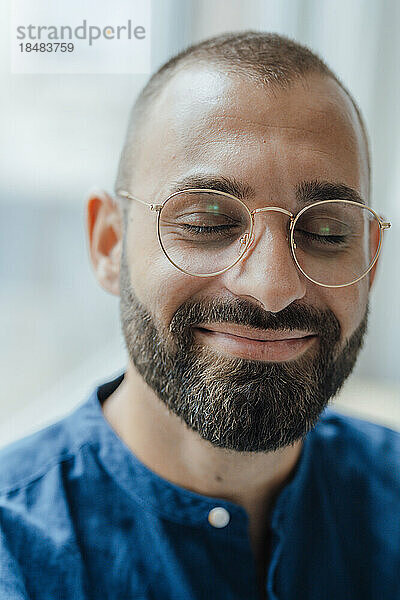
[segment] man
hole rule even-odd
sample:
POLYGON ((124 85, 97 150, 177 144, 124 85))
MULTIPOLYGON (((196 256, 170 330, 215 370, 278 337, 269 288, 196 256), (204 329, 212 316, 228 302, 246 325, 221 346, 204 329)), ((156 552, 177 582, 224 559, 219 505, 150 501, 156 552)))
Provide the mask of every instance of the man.
POLYGON ((86 209, 90 257, 99 283, 106 291, 120 296, 121 321, 129 357, 127 368, 117 379, 99 386, 88 400, 61 421, 10 446, 1 452, 1 597, 9 599, 244 599, 393 600, 400 597, 400 483, 399 472, 400 434, 387 428, 338 414, 327 405, 351 373, 366 333, 369 292, 375 277, 383 230, 391 225, 368 206, 370 169, 367 136, 355 101, 325 64, 305 47, 277 35, 247 32, 216 37, 186 50, 163 66, 151 79, 134 105, 120 162, 115 198, 104 192, 91 195, 86 209))

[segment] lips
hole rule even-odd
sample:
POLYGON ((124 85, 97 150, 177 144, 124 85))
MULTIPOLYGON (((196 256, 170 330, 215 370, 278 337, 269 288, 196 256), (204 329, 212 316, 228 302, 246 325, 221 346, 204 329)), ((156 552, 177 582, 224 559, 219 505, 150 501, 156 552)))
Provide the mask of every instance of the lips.
POLYGON ((252 340, 265 341, 273 342, 272 341, 292 340, 299 339, 315 335, 315 333, 313 332, 297 330, 258 330, 253 328, 249 328, 241 325, 228 323, 213 323, 211 324, 200 324, 195 327, 199 329, 207 331, 232 335, 252 340))
POLYGON ((195 335, 200 344, 209 346, 222 353, 250 360, 259 360, 267 362, 281 362, 294 360, 313 346, 319 338, 315 334, 299 330, 290 331, 286 330, 275 331, 271 330, 260 330, 230 323, 205 323, 194 328, 195 335))

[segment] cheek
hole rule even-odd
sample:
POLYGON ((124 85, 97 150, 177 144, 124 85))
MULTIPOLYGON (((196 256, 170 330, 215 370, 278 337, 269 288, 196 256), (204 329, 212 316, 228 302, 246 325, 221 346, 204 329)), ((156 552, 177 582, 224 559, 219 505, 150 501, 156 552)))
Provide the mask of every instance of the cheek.
POLYGON ((198 293, 205 286, 205 279, 195 277, 184 274, 171 264, 163 252, 157 237, 155 218, 151 223, 146 219, 131 221, 127 232, 127 258, 130 274, 131 285, 138 299, 161 326, 168 327, 173 315, 180 305, 198 293))
POLYGON ((342 332, 342 342, 350 337, 360 323, 364 315, 368 300, 368 275, 365 278, 356 284, 342 288, 325 288, 323 292, 324 298, 324 303, 334 314, 339 321, 342 332))

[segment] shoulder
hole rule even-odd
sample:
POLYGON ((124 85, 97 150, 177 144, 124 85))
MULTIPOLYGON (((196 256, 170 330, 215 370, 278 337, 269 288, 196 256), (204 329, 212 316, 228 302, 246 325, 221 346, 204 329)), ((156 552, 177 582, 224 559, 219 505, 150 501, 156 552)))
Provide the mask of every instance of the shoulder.
MULTIPOLYGON (((0 500, 13 492, 13 501, 17 500, 17 491, 31 485, 30 489, 42 487, 53 492, 61 488, 68 478, 75 478, 78 474, 73 471, 74 465, 82 477, 93 472, 96 468, 94 463, 87 464, 87 457, 100 451, 104 437, 108 432, 101 406, 104 399, 117 387, 124 377, 124 371, 116 377, 97 385, 87 397, 81 401, 65 416, 33 433, 0 448, 0 500)), ((31 501, 40 503, 39 497, 43 499, 43 494, 36 494, 36 499, 31 501)), ((22 492, 18 495, 23 502, 27 501, 22 492)))
POLYGON ((84 407, 80 406, 70 414, 39 430, 0 448, 0 497, 22 487, 39 480, 55 466, 74 457, 85 442, 76 426, 79 420, 79 415, 84 407))
POLYGON ((311 433, 312 441, 312 453, 320 453, 324 458, 324 465, 339 473, 342 478, 348 477, 373 481, 389 488, 396 494, 400 494, 400 432, 383 425, 371 422, 365 419, 344 414, 329 406, 321 416, 315 428, 311 433))
POLYGON ((400 454, 400 432, 387 426, 373 422, 363 418, 347 415, 332 407, 328 407, 322 414, 317 424, 316 431, 317 436, 334 443, 347 441, 352 442, 356 442, 361 449, 363 446, 366 451, 374 451, 381 452, 389 448, 398 458, 400 454))

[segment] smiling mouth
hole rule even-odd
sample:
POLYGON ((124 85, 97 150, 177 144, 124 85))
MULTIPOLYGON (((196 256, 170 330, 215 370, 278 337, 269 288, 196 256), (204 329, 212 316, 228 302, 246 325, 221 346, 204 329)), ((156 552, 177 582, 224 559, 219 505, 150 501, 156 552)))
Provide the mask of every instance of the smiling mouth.
POLYGON ((238 357, 263 361, 282 362, 296 358, 308 349, 319 337, 314 333, 297 330, 290 331, 286 330, 258 330, 232 324, 222 324, 202 325, 194 327, 195 335, 199 341, 218 350, 238 357))

